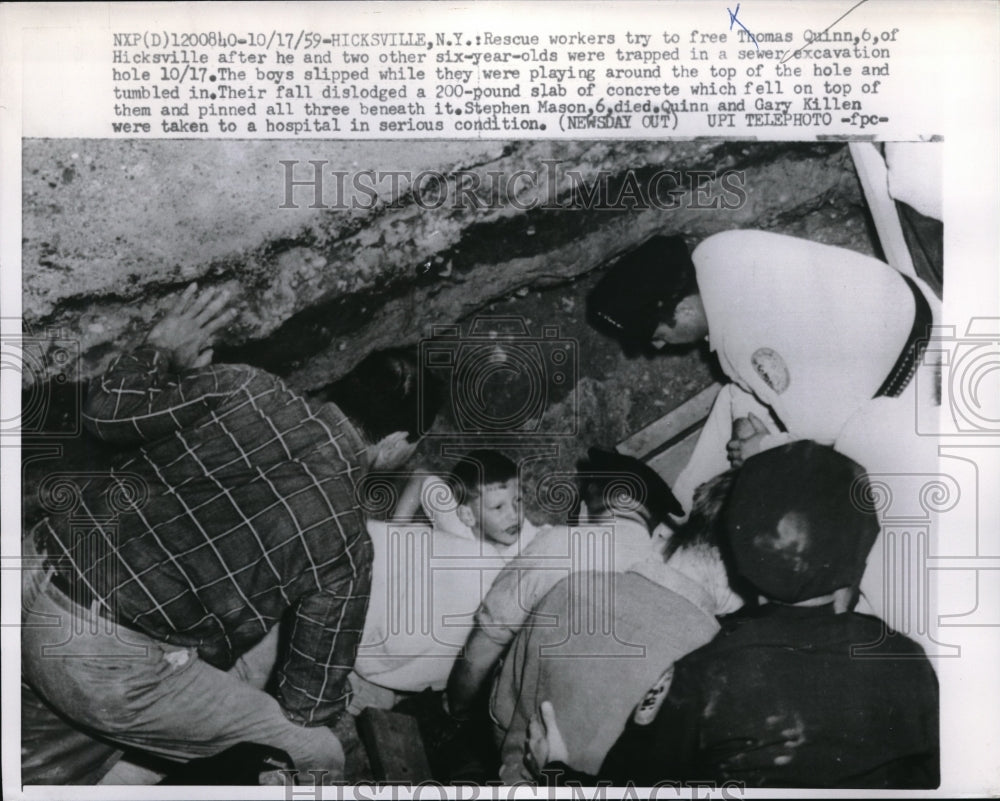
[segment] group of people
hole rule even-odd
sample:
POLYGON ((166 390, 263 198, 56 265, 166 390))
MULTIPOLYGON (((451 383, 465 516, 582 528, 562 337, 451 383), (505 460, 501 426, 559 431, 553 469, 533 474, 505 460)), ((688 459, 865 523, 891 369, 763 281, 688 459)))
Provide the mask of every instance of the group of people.
POLYGON ((939 313, 939 299, 921 282, 859 253, 772 233, 732 230, 709 237, 690 254, 681 237, 655 237, 614 264, 588 299, 590 320, 632 349, 708 343, 727 377, 689 463, 672 488, 642 461, 594 446, 578 467, 579 504, 564 524, 536 526, 521 510, 518 466, 499 450, 472 450, 443 478, 416 472, 393 509, 380 520, 363 505, 364 483, 373 474, 410 468, 419 432, 427 431, 443 400, 403 350, 375 354, 318 399, 306 399, 261 369, 211 363, 213 336, 232 319, 225 294, 189 288, 138 349, 117 358, 91 388, 83 415, 89 432, 123 450, 113 467, 84 481, 74 516, 50 516, 26 533, 22 651, 22 703, 38 726, 23 726, 25 783, 126 782, 141 774, 135 754, 185 762, 249 742, 278 750, 304 779, 343 780, 344 751, 331 729, 347 710, 396 705, 423 691, 435 692, 448 719, 483 721, 496 747, 495 775, 507 783, 564 780, 628 782, 737 781, 747 786, 925 788, 938 786, 937 681, 922 647, 892 626, 907 613, 887 590, 879 527, 865 476, 933 465, 933 444, 915 435, 918 407, 935 404, 933 380, 923 380, 923 338, 939 313), (116 500, 127 480, 140 482, 143 496, 116 500))

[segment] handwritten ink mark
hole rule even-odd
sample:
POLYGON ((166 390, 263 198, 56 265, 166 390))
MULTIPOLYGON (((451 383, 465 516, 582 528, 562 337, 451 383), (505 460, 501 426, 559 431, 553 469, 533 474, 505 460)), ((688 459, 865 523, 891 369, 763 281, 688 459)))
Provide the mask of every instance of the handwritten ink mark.
MULTIPOLYGON (((866 0, 860 0, 848 10, 825 28, 823 30, 820 35, 828 31, 852 12, 861 5, 868 1, 866 0)), ((788 60, 796 56, 806 46, 804 45, 785 57, 780 63, 783 64, 788 60)), ((739 7, 737 5, 737 12, 739 7)))
POLYGON ((732 29, 734 23, 738 25, 748 34, 759 52, 760 48, 755 36, 753 34, 737 17, 740 9, 740 5, 738 2, 735 12, 727 7, 727 11, 730 17, 730 32, 732 29))

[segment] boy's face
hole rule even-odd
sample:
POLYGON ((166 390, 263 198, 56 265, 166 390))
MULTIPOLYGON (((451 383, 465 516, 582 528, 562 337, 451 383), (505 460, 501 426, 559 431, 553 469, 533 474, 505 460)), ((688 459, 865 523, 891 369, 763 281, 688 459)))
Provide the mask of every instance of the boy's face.
POLYGON ((488 484, 482 487, 482 492, 479 498, 472 499, 467 506, 472 520, 470 527, 483 539, 503 545, 513 544, 517 540, 519 533, 519 517, 520 497, 519 482, 516 477, 507 481, 488 484))

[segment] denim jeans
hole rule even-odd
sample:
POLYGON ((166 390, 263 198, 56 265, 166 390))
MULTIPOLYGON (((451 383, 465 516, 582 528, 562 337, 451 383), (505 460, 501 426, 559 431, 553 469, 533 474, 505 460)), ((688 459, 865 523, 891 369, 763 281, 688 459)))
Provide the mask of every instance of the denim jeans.
POLYGON ((328 780, 343 779, 344 755, 340 742, 328 727, 301 727, 286 717, 276 699, 261 690, 276 656, 277 628, 228 673, 201 661, 195 649, 165 644, 104 618, 96 607, 85 608, 51 585, 51 571, 41 568, 42 558, 29 535, 23 542, 22 607, 22 676, 49 705, 74 723, 120 745, 179 761, 210 756, 242 742, 255 743, 284 751, 299 771, 326 770, 328 780))

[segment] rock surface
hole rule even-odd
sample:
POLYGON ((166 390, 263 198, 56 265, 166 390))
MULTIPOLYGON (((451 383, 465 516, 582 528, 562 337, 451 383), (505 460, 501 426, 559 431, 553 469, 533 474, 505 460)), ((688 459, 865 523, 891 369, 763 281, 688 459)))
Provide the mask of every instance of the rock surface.
MULTIPOLYGON (((373 349, 419 341, 433 324, 454 322, 515 291, 564 282, 600 266, 656 232, 681 232, 693 242, 715 231, 736 227, 793 228, 814 212, 859 203, 856 179, 845 147, 835 144, 795 145, 704 142, 287 142, 37 140, 24 143, 23 254, 24 318, 30 332, 44 341, 53 332, 78 344, 80 358, 72 377, 84 380, 100 372, 115 352, 140 338, 162 308, 190 282, 231 288, 240 315, 223 335, 218 357, 255 363, 282 374, 295 386, 312 389, 342 374, 373 349), (736 209, 720 207, 733 198, 716 182, 691 192, 694 170, 743 171, 746 200, 736 209), (636 207, 657 170, 683 171, 678 179, 660 180, 661 208, 636 207), (604 210, 589 207, 584 193, 605 180, 604 210), (314 187, 312 161, 322 162, 322 191, 314 187), (417 186, 401 175, 394 192, 392 171, 407 171, 417 186), (681 185, 672 202, 665 192, 681 185), (308 183, 289 187, 287 177, 308 183)), ((25 370, 25 384, 51 378, 66 368, 40 358, 38 368, 25 370)), ((842 244, 847 233, 812 221, 810 236, 842 244)))

